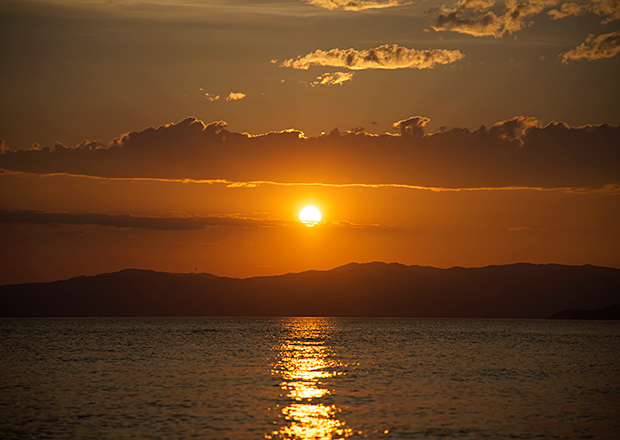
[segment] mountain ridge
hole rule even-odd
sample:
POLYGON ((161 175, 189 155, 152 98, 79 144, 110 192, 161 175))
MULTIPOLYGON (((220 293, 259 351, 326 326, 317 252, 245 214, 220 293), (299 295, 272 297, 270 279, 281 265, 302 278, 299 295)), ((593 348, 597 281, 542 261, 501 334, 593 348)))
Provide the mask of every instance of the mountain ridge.
POLYGON ((614 304, 609 306, 593 310, 577 310, 573 309, 569 310, 565 310, 555 313, 548 318, 552 319, 568 319, 573 320, 577 319, 584 320, 620 320, 620 305, 614 304))
POLYGON ((605 269, 619 270, 619 269, 607 266, 600 266, 588 264, 578 265, 571 265, 556 263, 535 263, 521 262, 480 266, 453 266, 445 268, 431 266, 415 265, 408 265, 396 262, 371 261, 362 263, 352 262, 330 269, 311 269, 295 272, 289 272, 281 274, 271 275, 258 275, 246 277, 235 277, 220 275, 216 275, 209 272, 174 272, 160 271, 152 269, 134 268, 130 267, 111 272, 104 272, 93 275, 78 275, 66 278, 51 281, 16 283, 0 284, 0 288, 10 286, 33 285, 49 284, 84 278, 89 278, 126 273, 143 273, 177 275, 203 276, 215 278, 243 280, 265 278, 270 278, 309 273, 321 273, 330 272, 352 266, 369 266, 373 265, 396 266, 408 268, 413 268, 432 269, 440 271, 445 271, 461 269, 470 270, 475 270, 500 267, 539 266, 583 267, 595 267, 605 269))
POLYGON ((172 273, 133 268, 90 276, 80 276, 48 283, 26 283, 0 286, 0 317, 33 316, 382 316, 496 318, 545 318, 560 310, 601 308, 620 302, 620 269, 588 265, 574 266, 551 264, 518 263, 470 268, 438 268, 397 263, 373 262, 369 263, 353 263, 322 271, 312 270, 279 275, 242 278, 221 277, 208 273, 172 273))

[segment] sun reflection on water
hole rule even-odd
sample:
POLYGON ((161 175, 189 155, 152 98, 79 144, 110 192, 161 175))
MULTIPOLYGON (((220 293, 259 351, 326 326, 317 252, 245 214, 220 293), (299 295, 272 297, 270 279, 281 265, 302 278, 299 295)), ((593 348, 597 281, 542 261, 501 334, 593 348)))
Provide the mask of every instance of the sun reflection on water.
POLYGON ((328 343, 333 324, 328 319, 301 318, 283 321, 283 335, 276 348, 280 357, 272 369, 272 374, 281 378, 280 387, 286 395, 286 403, 279 416, 284 420, 282 428, 265 435, 266 439, 286 439, 307 440, 311 439, 332 440, 343 439, 352 435, 353 431, 347 427, 344 421, 339 420, 338 415, 340 411, 335 405, 327 401, 331 391, 325 382, 329 378, 345 374, 341 364, 333 357, 333 349, 328 343))

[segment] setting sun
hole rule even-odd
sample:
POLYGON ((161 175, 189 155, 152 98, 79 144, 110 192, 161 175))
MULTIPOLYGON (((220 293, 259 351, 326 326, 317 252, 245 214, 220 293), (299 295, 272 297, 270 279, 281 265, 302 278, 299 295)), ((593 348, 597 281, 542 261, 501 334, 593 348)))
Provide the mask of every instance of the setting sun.
POLYGON ((311 206, 306 206, 301 210, 299 214, 299 218, 302 223, 308 227, 312 227, 318 224, 321 220, 321 213, 317 207, 311 206))
POLYGON ((620 362, 620 0, 0 0, 0 167, 0 388, 0 438, 81 438, 182 438, 255 440, 391 440, 417 437, 619 439, 620 362))

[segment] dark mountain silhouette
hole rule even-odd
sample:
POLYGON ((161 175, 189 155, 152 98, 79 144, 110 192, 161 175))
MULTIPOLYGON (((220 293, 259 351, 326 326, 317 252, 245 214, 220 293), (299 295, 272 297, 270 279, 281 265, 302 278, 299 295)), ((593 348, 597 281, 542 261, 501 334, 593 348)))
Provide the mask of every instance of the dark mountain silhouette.
POLYGON ((88 277, 82 276, 63 281, 0 286, 0 317, 81 316, 376 316, 494 318, 544 318, 559 310, 570 309, 596 309, 620 302, 620 269, 591 266, 539 265, 521 263, 512 265, 443 269, 376 262, 364 264, 353 263, 327 271, 310 271, 286 275, 237 279, 204 274, 180 274, 131 269, 88 277))
POLYGON ((594 310, 566 310, 552 314, 549 319, 575 319, 598 320, 620 320, 620 305, 616 304, 610 306, 594 310))

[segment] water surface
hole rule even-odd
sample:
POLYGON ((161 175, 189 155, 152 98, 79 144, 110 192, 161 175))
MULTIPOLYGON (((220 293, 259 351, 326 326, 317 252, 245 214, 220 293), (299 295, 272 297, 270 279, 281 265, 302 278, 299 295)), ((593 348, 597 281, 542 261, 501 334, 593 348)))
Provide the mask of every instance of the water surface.
POLYGON ((333 439, 356 438, 379 439, 453 438, 470 439, 609 439, 620 438, 620 324, 613 322, 510 320, 261 318, 129 319, 42 319, 0 320, 0 438, 66 438, 333 439))

